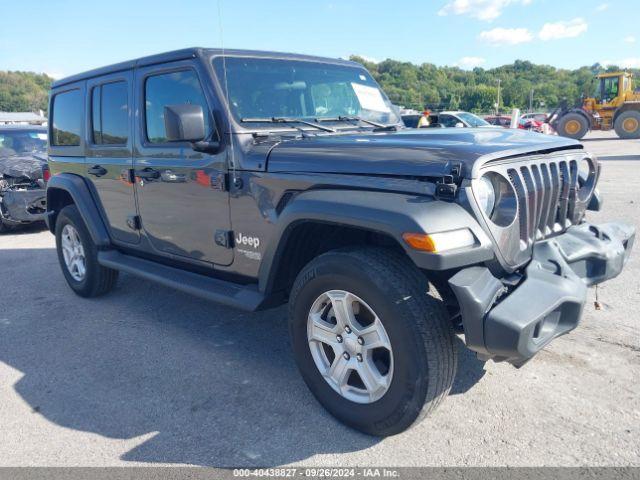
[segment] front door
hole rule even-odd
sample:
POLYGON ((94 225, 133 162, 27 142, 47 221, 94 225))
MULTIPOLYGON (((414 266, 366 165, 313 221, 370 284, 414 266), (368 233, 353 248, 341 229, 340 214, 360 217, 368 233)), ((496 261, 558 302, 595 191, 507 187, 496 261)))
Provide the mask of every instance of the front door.
POLYGON ((167 139, 164 122, 164 109, 165 105, 194 104, 201 105, 205 114, 207 130, 212 130, 212 102, 206 98, 197 65, 189 60, 139 69, 136 74, 136 86, 138 97, 136 152, 134 158, 138 204, 143 230, 157 254, 191 260, 196 260, 221 265, 229 265, 233 258, 233 250, 215 242, 216 233, 230 230, 229 196, 220 177, 226 173, 226 151, 213 155, 194 151, 189 143, 169 143, 167 139))
POLYGON ((87 82, 87 125, 91 125, 87 133, 86 176, 94 186, 112 237, 115 241, 135 244, 139 242, 140 236, 135 224, 136 206, 131 171, 133 167, 132 149, 133 139, 132 131, 133 77, 132 72, 128 71, 98 78, 87 82))

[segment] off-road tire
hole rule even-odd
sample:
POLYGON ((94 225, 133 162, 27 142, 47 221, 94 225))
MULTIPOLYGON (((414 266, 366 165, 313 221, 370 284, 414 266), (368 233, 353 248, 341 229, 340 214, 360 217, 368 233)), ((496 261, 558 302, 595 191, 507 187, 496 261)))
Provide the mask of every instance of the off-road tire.
POLYGON ((575 113, 568 113, 562 116, 558 122, 557 131, 560 136, 571 138, 578 140, 583 138, 589 132, 589 124, 588 120, 583 114, 575 113))
POLYGON ((640 139, 640 111, 634 110, 629 110, 621 113, 616 119, 614 125, 615 131, 619 138, 626 139, 640 139))
POLYGON ((302 376, 312 393, 329 412, 347 425, 370 435, 385 436, 400 433, 428 415, 448 394, 453 383, 457 366, 457 351, 454 342, 454 333, 445 306, 434 291, 428 293, 429 285, 425 277, 406 257, 394 251, 380 248, 350 248, 328 252, 316 258, 304 267, 295 280, 290 297, 289 312, 289 326, 294 356, 302 376), (372 307, 385 327, 393 350, 394 371, 391 383, 385 394, 375 402, 366 404, 349 401, 333 389, 321 375, 313 360, 307 339, 307 319, 312 304, 323 292, 339 288, 356 295, 372 307))
POLYGON ((101 266, 97 260, 97 249, 90 235, 84 222, 75 205, 68 205, 62 209, 58 215, 55 226, 56 246, 59 262, 66 281, 73 291, 81 297, 94 297, 102 295, 113 289, 117 282, 119 271, 101 266), (68 224, 72 225, 78 233, 85 253, 86 274, 81 281, 75 280, 71 275, 65 263, 61 245, 61 236, 63 228, 68 224))

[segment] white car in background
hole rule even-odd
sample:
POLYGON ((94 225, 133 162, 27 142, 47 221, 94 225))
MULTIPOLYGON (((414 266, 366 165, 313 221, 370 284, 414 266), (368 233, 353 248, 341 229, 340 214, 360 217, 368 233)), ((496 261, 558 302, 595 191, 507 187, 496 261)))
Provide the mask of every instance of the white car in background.
POLYGON ((452 127, 463 128, 472 128, 483 127, 496 128, 496 126, 489 123, 476 115, 469 112, 461 111, 442 111, 444 112, 434 113, 429 116, 430 127, 441 127, 448 128, 452 127))

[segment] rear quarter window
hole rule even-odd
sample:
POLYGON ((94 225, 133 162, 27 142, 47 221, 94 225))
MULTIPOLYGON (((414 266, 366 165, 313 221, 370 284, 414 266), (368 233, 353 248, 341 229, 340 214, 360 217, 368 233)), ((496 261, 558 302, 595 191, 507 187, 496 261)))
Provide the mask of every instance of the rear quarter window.
POLYGON ((92 108, 93 144, 114 145, 123 145, 127 143, 129 127, 128 116, 128 88, 126 82, 114 82, 95 87, 92 91, 92 108))
POLYGON ((79 146, 81 141, 83 109, 83 97, 80 90, 73 90, 57 94, 53 98, 53 103, 52 116, 53 122, 51 144, 57 146, 79 146))

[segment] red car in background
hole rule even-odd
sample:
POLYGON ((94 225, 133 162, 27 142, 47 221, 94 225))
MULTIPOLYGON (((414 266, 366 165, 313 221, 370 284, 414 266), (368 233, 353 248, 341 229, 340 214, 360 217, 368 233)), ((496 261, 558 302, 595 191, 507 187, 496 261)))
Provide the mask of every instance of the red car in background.
POLYGON ((543 126, 546 122, 548 114, 544 113, 528 113, 522 115, 518 123, 518 128, 543 133, 543 126))
POLYGON ((504 115, 496 115, 492 116, 488 116, 484 117, 485 121, 492 125, 496 126, 500 126, 505 128, 509 128, 511 123, 511 117, 504 115))

